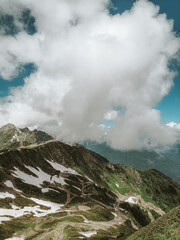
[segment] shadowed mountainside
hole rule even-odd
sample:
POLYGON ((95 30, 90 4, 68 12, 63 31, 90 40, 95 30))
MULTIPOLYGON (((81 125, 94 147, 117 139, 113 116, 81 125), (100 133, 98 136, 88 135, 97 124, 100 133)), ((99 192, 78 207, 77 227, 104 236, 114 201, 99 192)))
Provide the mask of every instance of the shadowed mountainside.
POLYGON ((160 171, 166 175, 170 177, 175 181, 179 183, 180 183, 180 166, 179 149, 179 145, 174 148, 163 154, 156 153, 155 151, 149 151, 145 150, 139 151, 131 150, 133 151, 122 151, 113 149, 105 144, 106 143, 99 144, 95 142, 86 142, 88 143, 84 143, 84 146, 89 149, 96 152, 101 155, 108 159, 111 162, 117 164, 122 164, 128 166, 132 166, 140 170, 155 169, 159 170, 160 171))

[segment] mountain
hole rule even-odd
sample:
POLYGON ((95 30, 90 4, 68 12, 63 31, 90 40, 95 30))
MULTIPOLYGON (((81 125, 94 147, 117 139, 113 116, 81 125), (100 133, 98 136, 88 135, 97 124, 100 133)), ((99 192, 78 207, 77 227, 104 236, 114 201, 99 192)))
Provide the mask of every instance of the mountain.
POLYGON ((1 152, 0 159, 0 239, 7 239, 13 237, 17 239, 80 239, 125 239, 139 229, 147 225, 166 212, 180 204, 180 186, 169 178, 156 170, 139 171, 132 167, 128 167, 118 164, 112 164, 105 158, 81 146, 70 146, 56 140, 37 145, 32 145, 7 151, 1 152))
POLYGON ((179 228, 180 214, 180 206, 178 206, 170 211, 166 214, 162 216, 152 223, 147 226, 142 228, 138 231, 126 239, 129 240, 134 240, 141 239, 145 240, 160 239, 179 239, 179 234, 180 232, 178 228, 179 228))
POLYGON ((178 143, 171 148, 166 151, 165 154, 168 158, 173 160, 174 162, 179 163, 180 163, 180 143, 178 143))
POLYGON ((174 148, 171 150, 167 151, 163 154, 160 154, 154 151, 149 151, 145 150, 141 151, 121 151, 113 149, 105 144, 106 143, 99 144, 95 142, 87 142, 83 144, 86 148, 87 148, 98 153, 99 154, 107 158, 110 162, 115 163, 119 163, 128 166, 132 166, 140 170, 152 169, 156 169, 160 171, 166 175, 170 177, 175 181, 179 183, 180 183, 180 145, 178 145, 174 148))
POLYGON ((27 128, 23 128, 23 129, 18 128, 12 124, 8 124, 0 128, 0 150, 10 149, 14 149, 21 146, 26 146, 32 144, 37 144, 50 140, 54 139, 46 133, 38 130, 31 131, 27 128))
MULTIPOLYGON (((71 146, 55 140, 45 133, 37 130, 31 131, 27 128, 23 129, 18 129, 13 124, 8 124, 0 129, 1 138, 0 167, 0 239, 26 240, 34 239, 38 240, 45 239, 49 240, 66 239, 118 239, 122 240, 131 237, 141 239, 141 231, 146 227, 152 228, 152 223, 159 219, 171 210, 176 208, 180 203, 180 186, 162 173, 154 169, 143 171, 131 167, 110 163, 108 159, 80 145, 71 146)), ((178 235, 177 223, 169 222, 169 228, 173 227, 178 235), (175 228, 173 224, 177 224, 175 228)), ((177 212, 173 211, 171 215, 176 219, 177 212)), ((163 221, 159 221, 158 224, 163 227, 163 221)), ((162 234, 161 230, 157 231, 162 234)))

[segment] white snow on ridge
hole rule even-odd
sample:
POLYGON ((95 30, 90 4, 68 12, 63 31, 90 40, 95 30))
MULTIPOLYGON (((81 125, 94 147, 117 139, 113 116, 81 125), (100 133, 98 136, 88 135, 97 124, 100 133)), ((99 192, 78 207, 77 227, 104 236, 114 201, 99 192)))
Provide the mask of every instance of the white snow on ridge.
POLYGON ((98 233, 95 231, 88 231, 86 232, 78 232, 81 234, 86 237, 90 237, 98 233))
MULTIPOLYGON (((93 181, 86 175, 85 177, 91 182, 93 181)), ((98 186, 96 183, 94 184, 97 186, 98 186)))
POLYGON ((38 187, 41 188, 41 184, 45 181, 52 183, 56 182, 62 184, 60 185, 64 185, 66 184, 63 177, 59 176, 56 175, 52 177, 48 174, 44 172, 43 172, 39 167, 37 171, 37 169, 29 166, 24 166, 36 175, 38 177, 35 177, 26 173, 23 172, 17 168, 16 167, 12 174, 12 175, 19 178, 24 182, 28 184, 30 184, 38 187))
POLYGON ((78 173, 74 170, 70 168, 68 168, 58 163, 50 161, 46 159, 47 162, 56 170, 60 171, 62 173, 68 173, 76 175, 78 175, 78 173))
POLYGON ((8 180, 5 182, 4 183, 7 187, 12 188, 17 192, 23 192, 19 190, 14 187, 13 183, 9 180, 8 180))
POLYGON ((7 192, 0 192, 0 199, 10 198, 15 199, 15 196, 14 195, 7 192))
POLYGON ((17 134, 16 132, 11 139, 10 141, 12 142, 15 141, 20 141, 20 137, 19 139, 20 135, 19 137, 17 134))
POLYGON ((117 217, 117 214, 114 212, 110 212, 116 217, 117 217))
POLYGON ((6 239, 4 240, 24 240, 26 238, 23 236, 19 237, 15 237, 6 239))
MULTIPOLYGON (((48 201, 46 201, 34 198, 30 198, 30 199, 38 204, 45 206, 50 208, 52 212, 56 212, 58 210, 65 205, 63 204, 59 204, 48 201)), ((46 211, 48 211, 47 209, 46 211)))
POLYGON ((44 193, 49 192, 50 188, 43 188, 41 189, 42 193, 44 193))
POLYGON ((11 181, 9 180, 8 180, 5 182, 4 183, 7 187, 14 188, 14 187, 11 181))
POLYGON ((45 193, 51 191, 58 192, 58 193, 60 192, 56 190, 51 188, 43 188, 41 189, 42 193, 45 193))
POLYGON ((0 223, 1 225, 3 221, 8 221, 12 219, 9 217, 0 217, 0 223))
POLYGON ((56 182, 57 183, 61 183, 59 184, 64 185, 67 183, 65 182, 63 177, 54 175, 51 180, 50 182, 52 183, 56 182))
POLYGON ((138 200, 136 197, 129 197, 129 198, 124 201, 126 202, 134 204, 137 204, 138 200))
POLYGON ((51 213, 54 213, 61 209, 64 205, 63 204, 59 204, 47 201, 40 200, 35 198, 30 198, 30 199, 39 205, 38 205, 31 207, 33 206, 27 206, 23 208, 20 208, 14 205, 10 205, 12 206, 12 209, 8 209, 0 208, 0 223, 1 225, 2 221, 8 221, 12 219, 9 217, 14 217, 16 218, 24 215, 31 214, 32 214, 37 217, 41 217, 51 213), (51 208, 49 209, 41 209, 40 206, 38 206, 41 205, 51 208))

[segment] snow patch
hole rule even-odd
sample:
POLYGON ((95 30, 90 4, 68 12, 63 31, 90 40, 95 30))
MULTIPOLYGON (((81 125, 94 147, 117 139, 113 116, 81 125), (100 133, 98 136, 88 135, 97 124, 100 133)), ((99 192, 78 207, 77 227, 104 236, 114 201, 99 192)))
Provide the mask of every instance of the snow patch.
POLYGON ((0 223, 1 225, 3 221, 8 221, 12 219, 8 217, 0 217, 0 223))
POLYGON ((27 206, 23 208, 20 208, 14 205, 11 205, 12 209, 6 209, 0 208, 0 225, 2 221, 7 221, 11 220, 10 216, 16 218, 17 218, 24 215, 31 214, 32 214, 37 217, 42 217, 48 214, 57 212, 59 210, 65 205, 61 204, 57 204, 52 202, 40 200, 35 198, 29 198, 33 201, 38 204, 40 204, 36 206, 31 206, 29 207, 27 206), (41 207, 39 205, 40 205, 42 205, 51 208, 47 210, 39 208, 41 207), (6 217, 7 216, 9 217, 6 217))
MULTIPOLYGON (((85 177, 91 182, 93 181, 86 175, 85 177)), ((94 185, 99 186, 97 184, 94 185)))
POLYGON ((61 204, 59 204, 48 201, 46 201, 34 198, 30 198, 30 199, 38 204, 51 208, 52 213, 53 212, 55 212, 65 205, 61 204))
POLYGON ((23 236, 19 237, 15 237, 6 239, 4 240, 24 240, 26 238, 23 236))
POLYGON ((43 188, 41 189, 42 193, 47 193, 45 192, 53 191, 58 193, 60 192, 54 189, 48 188, 43 188))
POLYGON ((5 182, 4 183, 7 187, 14 188, 14 187, 11 181, 8 180, 5 182))
POLYGON ((19 190, 14 187, 13 183, 9 180, 8 180, 5 182, 4 183, 7 187, 12 188, 16 191, 19 192, 23 192, 19 190))
POLYGON ((10 198, 15 199, 15 196, 14 195, 7 192, 0 192, 0 199, 10 198))
POLYGON ((10 141, 12 142, 16 141, 20 141, 20 139, 18 135, 17 134, 16 132, 11 139, 10 141))
POLYGON ((33 175, 28 175, 28 174, 23 172, 17 168, 16 167, 12 174, 12 175, 19 178, 24 182, 28 184, 33 185, 37 187, 41 188, 41 184, 45 181, 52 183, 56 182, 62 184, 60 185, 64 185, 66 184, 63 177, 58 176, 54 176, 52 177, 48 174, 43 171, 39 168, 36 168, 38 169, 28 166, 24 166, 36 175, 38 177, 31 176, 33 175))
POLYGON ((62 173, 68 173, 76 175, 78 175, 78 173, 74 170, 70 168, 68 168, 58 163, 50 161, 46 159, 47 162, 56 170, 60 171, 62 173))
POLYGON ((114 212, 110 212, 116 217, 117 217, 117 214, 114 212))
POLYGON ((53 176, 50 182, 52 183, 57 182, 55 183, 60 183, 61 185, 65 185, 66 183, 64 180, 64 178, 60 176, 58 178, 55 174, 55 176, 53 176))
POLYGON ((71 186, 74 188, 75 188, 81 192, 81 189, 80 188, 73 185, 71 186))
POLYGON ((90 237, 98 233, 95 231, 89 231, 87 232, 78 232, 81 234, 86 237, 90 237))
POLYGON ((48 191, 51 189, 48 188, 43 188, 41 189, 42 193, 50 192, 48 191))
POLYGON ((138 200, 136 197, 129 197, 129 198, 124 201, 126 202, 134 204, 137 204, 138 200))

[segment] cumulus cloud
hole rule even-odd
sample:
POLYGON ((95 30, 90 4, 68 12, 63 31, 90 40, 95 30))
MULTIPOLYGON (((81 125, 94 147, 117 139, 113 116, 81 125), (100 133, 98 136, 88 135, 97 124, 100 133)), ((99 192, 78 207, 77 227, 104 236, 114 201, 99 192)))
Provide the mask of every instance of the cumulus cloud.
POLYGON ((41 0, 1 0, 1 13, 13 15, 15 20, 15 24, 19 29, 15 36, 8 36, 1 33, 0 40, 0 75, 5 79, 10 80, 17 72, 19 66, 28 63, 34 63, 38 70, 26 78, 24 86, 11 89, 11 94, 0 102, 1 115, 0 120, 1 125, 11 122, 21 127, 27 126, 32 127, 43 127, 52 131, 57 138, 69 142, 77 142, 87 140, 101 141, 104 137, 108 144, 117 149, 139 149, 147 147, 152 147, 163 144, 171 144, 175 142, 176 138, 175 132, 161 123, 160 111, 153 109, 169 92, 173 84, 174 73, 168 67, 171 60, 177 58, 177 54, 180 48, 180 41, 173 31, 173 21, 167 19, 165 14, 159 14, 159 7, 146 0, 140 0, 133 4, 132 9, 121 14, 111 15, 107 9, 111 1, 105 0, 43 0, 43 6, 41 0), (18 17, 27 8, 35 19, 36 32, 30 35, 23 27, 18 17), (107 132, 102 125, 105 120, 113 120, 114 124, 107 132))
POLYGON ((180 123, 170 122, 167 124, 168 127, 173 128, 179 130, 180 130, 180 123))

